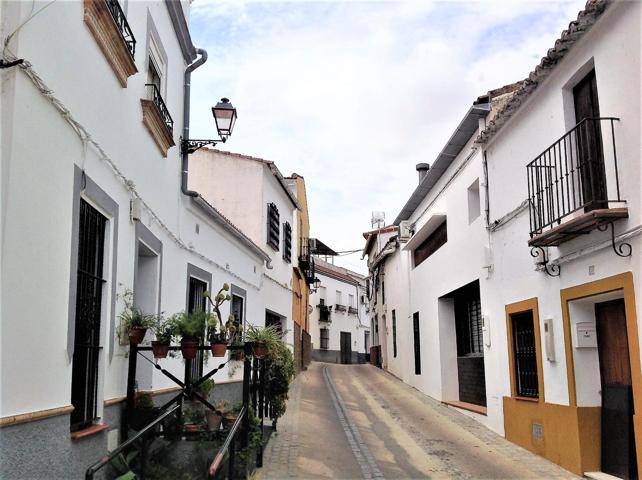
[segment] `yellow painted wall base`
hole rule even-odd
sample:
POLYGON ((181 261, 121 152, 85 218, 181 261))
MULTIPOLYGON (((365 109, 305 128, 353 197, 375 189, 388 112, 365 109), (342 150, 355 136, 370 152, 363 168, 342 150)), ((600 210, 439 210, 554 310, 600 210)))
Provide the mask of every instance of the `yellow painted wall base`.
POLYGON ((600 407, 579 407, 527 401, 509 397, 503 397, 504 406, 505 434, 508 440, 544 457, 570 471, 579 475, 589 471, 600 471, 600 423, 601 411, 600 407), (533 433, 533 423, 542 425, 542 439, 535 439, 533 433))

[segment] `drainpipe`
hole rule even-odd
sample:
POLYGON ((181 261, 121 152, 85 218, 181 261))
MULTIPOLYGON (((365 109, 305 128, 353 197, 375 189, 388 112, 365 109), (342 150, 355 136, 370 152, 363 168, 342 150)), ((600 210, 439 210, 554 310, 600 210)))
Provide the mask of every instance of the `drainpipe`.
POLYGON ((487 153, 485 149, 483 152, 483 158, 482 162, 483 166, 483 171, 484 179, 483 177, 484 189, 485 205, 484 209, 485 217, 486 228, 489 229, 490 225, 489 199, 489 183, 487 157, 487 153))
MULTIPOLYGON (((189 140, 190 105, 191 73, 206 62, 208 57, 206 50, 197 47, 196 51, 200 58, 188 66, 184 73, 183 122, 183 131, 182 140, 189 140)), ((189 156, 186 150, 180 153, 182 157, 181 178, 181 190, 183 194, 192 197, 197 197, 201 195, 197 192, 188 189, 188 178, 189 156)))

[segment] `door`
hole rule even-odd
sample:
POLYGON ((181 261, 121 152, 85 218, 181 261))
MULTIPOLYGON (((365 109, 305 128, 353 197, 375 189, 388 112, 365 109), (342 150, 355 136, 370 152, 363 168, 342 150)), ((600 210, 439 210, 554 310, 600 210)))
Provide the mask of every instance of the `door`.
POLYGON ((594 69, 576 85, 573 90, 576 123, 584 122, 577 127, 575 139, 577 143, 578 163, 576 167, 580 172, 581 189, 586 212, 599 208, 606 208, 607 204, 605 200, 607 199, 602 143, 601 129, 599 120, 590 120, 600 117, 595 73, 594 69))
MULTIPOLYGON (((203 294, 208 288, 207 283, 194 277, 190 277, 189 282, 189 290, 188 313, 201 312, 205 312, 207 305, 203 294)), ((195 359, 189 360, 185 360, 185 370, 186 382, 193 382, 199 379, 203 375, 204 352, 199 350, 195 359)))
POLYGON ((415 374, 420 376, 421 372, 421 365, 420 342, 419 317, 419 313, 415 312, 413 315, 413 323, 414 345, 415 374))
POLYGON ((71 414, 71 431, 83 429, 92 424, 97 415, 97 390, 100 330, 103 287, 106 281, 103 276, 105 229, 107 219, 81 198, 80 206, 76 303, 74 348, 72 370, 72 392, 71 399, 74 409, 71 414))
POLYGON ((624 303, 623 299, 595 304, 596 324, 602 395, 601 444, 601 460, 603 472, 625 479, 637 478, 634 431, 633 426, 633 399, 630 364, 624 303))
POLYGON ((342 364, 352 364, 351 345, 351 332, 340 332, 340 358, 342 364))

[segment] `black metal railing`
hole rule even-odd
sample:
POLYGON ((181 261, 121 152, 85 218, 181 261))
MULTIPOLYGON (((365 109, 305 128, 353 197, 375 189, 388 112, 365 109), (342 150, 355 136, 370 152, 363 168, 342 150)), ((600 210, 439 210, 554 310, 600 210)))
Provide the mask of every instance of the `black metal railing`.
POLYGON ((169 132, 169 133, 173 135, 173 126, 174 122, 167 108, 161 95, 159 88, 154 84, 148 84, 144 85, 149 89, 148 97, 154 104, 157 108, 169 132))
POLYGON ((357 308, 350 306, 348 308, 348 314, 351 314, 356 315, 358 312, 357 308))
POLYGON ((542 233, 546 229, 562 223, 564 217, 579 211, 587 212, 602 208, 609 208, 609 204, 622 201, 620 194, 614 122, 620 119, 612 117, 585 118, 570 130, 527 165, 528 197, 530 220, 530 234, 531 238, 542 233))
POLYGON ((331 307, 323 304, 318 305, 318 306, 320 310, 320 316, 319 321, 326 322, 330 322, 331 320, 331 307))
POLYGON ((345 305, 339 304, 335 304, 334 309, 339 312, 343 312, 347 311, 347 307, 345 305))
POLYGON ((133 59, 135 56, 135 52, 136 42, 135 38, 124 13, 118 0, 104 0, 107 6, 122 38, 126 45, 133 59))
POLYGON ((314 283, 316 274, 315 267, 314 258, 312 254, 312 246, 310 238, 300 237, 299 242, 299 266, 303 272, 306 280, 307 285, 311 285, 314 283))

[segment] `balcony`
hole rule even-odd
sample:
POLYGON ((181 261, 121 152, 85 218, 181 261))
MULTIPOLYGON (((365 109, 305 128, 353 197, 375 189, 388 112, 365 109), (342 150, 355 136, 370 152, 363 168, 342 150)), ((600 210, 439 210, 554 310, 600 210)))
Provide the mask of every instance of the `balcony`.
POLYGON ((300 269, 303 273, 308 286, 313 284, 315 280, 315 270, 314 257, 312 256, 311 241, 307 238, 299 238, 299 255, 298 260, 300 269))
POLYGON ((334 308, 336 312, 345 312, 347 311, 347 307, 345 305, 339 304, 335 304, 335 306, 334 308))
POLYGON ((115 74, 121 86, 126 88, 128 77, 136 73, 135 54, 136 41, 119 2, 115 0, 84 0, 84 21, 115 74))
POLYGON ((167 150, 175 144, 173 137, 173 120, 163 100, 160 92, 158 88, 155 84, 145 84, 148 91, 147 98, 141 99, 141 103, 143 111, 143 122, 152 136, 163 156, 167 157, 167 150))
POLYGON ((358 312, 357 308, 350 306, 348 308, 348 314, 357 315, 358 313, 358 312))
POLYGON ((324 322, 330 323, 331 321, 331 307, 323 304, 316 305, 318 306, 316 307, 320 309, 320 314, 319 321, 324 322))
POLYGON ((614 125, 619 119, 610 117, 584 119, 527 165, 528 191, 528 200, 530 219, 530 234, 529 247, 557 246, 580 235, 587 234, 618 219, 628 217, 626 201, 621 198, 614 125))

